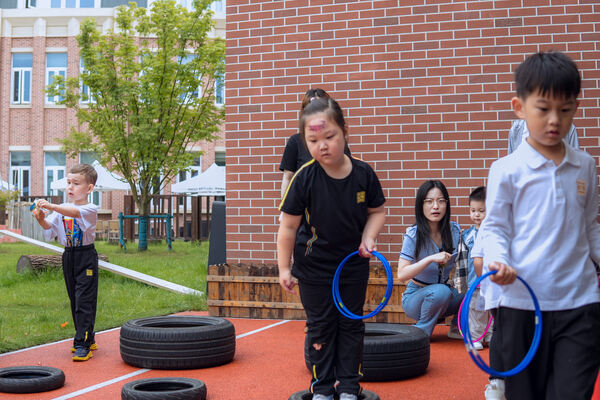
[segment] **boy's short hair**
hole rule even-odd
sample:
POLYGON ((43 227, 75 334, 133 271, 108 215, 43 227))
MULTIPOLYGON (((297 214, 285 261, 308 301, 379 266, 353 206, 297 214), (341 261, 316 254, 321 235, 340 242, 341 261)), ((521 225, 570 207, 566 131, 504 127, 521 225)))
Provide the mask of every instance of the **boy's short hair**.
POLYGON ((581 78, 577 66, 573 60, 563 53, 559 52, 540 52, 531 55, 517 67, 515 74, 516 92, 517 96, 526 99, 531 93, 539 92, 541 96, 550 95, 557 97, 575 98, 579 95, 581 88, 581 78))
POLYGON ((97 173, 93 166, 86 164, 76 164, 70 169, 70 173, 75 174, 82 174, 85 178, 87 183, 95 185, 97 180, 97 173))
POLYGON ((473 190, 469 196, 469 203, 472 201, 485 201, 486 197, 486 190, 484 186, 479 186, 473 190))

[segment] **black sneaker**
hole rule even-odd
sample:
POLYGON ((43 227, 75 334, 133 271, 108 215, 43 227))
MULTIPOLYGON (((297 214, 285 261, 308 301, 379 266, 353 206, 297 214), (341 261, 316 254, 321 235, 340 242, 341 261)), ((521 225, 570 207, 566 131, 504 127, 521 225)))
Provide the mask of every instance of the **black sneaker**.
POLYGON ((77 347, 73 355, 73 361, 86 361, 91 358, 93 357, 92 353, 90 349, 86 347, 77 347))
MULTIPOLYGON (((92 343, 90 347, 90 351, 91 350, 93 351, 98 349, 98 347, 97 343, 92 343)), ((71 351, 73 354, 76 350, 76 348, 74 347, 73 348, 72 346, 71 351)))

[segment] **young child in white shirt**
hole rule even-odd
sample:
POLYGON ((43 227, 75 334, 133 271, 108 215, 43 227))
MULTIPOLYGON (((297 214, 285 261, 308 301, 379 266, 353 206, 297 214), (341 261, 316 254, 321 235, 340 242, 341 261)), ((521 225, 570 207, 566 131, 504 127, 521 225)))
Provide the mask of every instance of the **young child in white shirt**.
POLYGON ((487 215, 480 232, 486 237, 483 243, 484 269, 499 271, 489 279, 500 286, 499 290, 485 291, 485 309, 497 308, 495 318, 497 326, 494 343, 499 346, 503 366, 514 366, 523 359, 530 346, 534 331, 534 309, 530 294, 520 282, 515 282, 517 274, 531 286, 543 311, 541 343, 535 356, 525 371, 505 379, 506 397, 510 399, 590 399, 600 365, 600 291, 593 262, 600 262, 600 227, 596 220, 598 213, 598 184, 595 160, 585 152, 574 149, 563 141, 570 129, 578 104, 577 98, 581 87, 581 79, 576 65, 570 58, 559 52, 539 53, 529 56, 517 69, 515 75, 517 94, 512 100, 512 107, 518 117, 526 121, 530 134, 515 152, 493 163, 488 178, 486 206, 487 215))
POLYGON ((62 258, 62 267, 68 295, 70 300, 73 320, 76 331, 73 343, 73 361, 86 361, 92 357, 92 351, 97 349, 94 332, 97 302, 98 282, 98 256, 94 246, 95 230, 97 219, 97 206, 88 202, 87 198, 94 188, 97 178, 97 172, 90 164, 76 164, 67 175, 67 196, 71 203, 54 204, 44 200, 39 200, 34 214, 37 220, 44 230, 46 240, 56 238, 65 248, 62 258), (54 212, 47 216, 43 210, 49 210, 54 212))
MULTIPOLYGON (((478 275, 481 275, 481 269, 477 272, 474 264, 473 255, 473 251, 481 224, 485 218, 485 198, 486 194, 485 187, 479 186, 473 190, 469 196, 469 209, 470 215, 473 225, 462 232, 462 238, 469 251, 468 270, 467 280, 469 289, 472 286, 478 275)), ((474 340, 481 337, 481 340, 474 342, 474 348, 478 350, 482 350, 485 344, 489 343, 491 336, 491 330, 488 326, 490 318, 490 312, 484 309, 483 299, 480 294, 480 289, 476 288, 468 308, 469 316, 469 326, 471 334, 474 340)), ((468 312, 464 308, 461 312, 468 312)))

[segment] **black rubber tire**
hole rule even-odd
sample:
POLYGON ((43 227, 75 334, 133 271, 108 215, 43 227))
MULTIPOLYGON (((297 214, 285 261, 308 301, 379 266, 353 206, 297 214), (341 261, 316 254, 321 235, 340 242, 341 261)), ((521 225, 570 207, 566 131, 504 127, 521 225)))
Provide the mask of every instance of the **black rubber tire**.
MULTIPOLYGON (((300 391, 293 394, 289 397, 289 400, 312 400, 313 395, 307 390, 303 390, 305 391, 300 391)), ((376 393, 366 390, 362 390, 361 394, 358 396, 358 400, 380 400, 380 397, 376 393)), ((338 400, 337 394, 333 399, 338 400)))
POLYGON ((39 366, 19 366, 17 367, 10 367, 0 368, 0 392, 11 393, 35 393, 53 390, 60 388, 65 384, 65 376, 62 370, 53 367, 39 366))
POLYGON ((235 329, 231 322, 219 317, 191 316, 161 316, 137 319, 127 321, 120 330, 120 351, 123 361, 133 366, 144 368, 174 370, 204 368, 225 364, 233 360, 236 346, 235 329))
MULTIPOLYGON (((430 350, 429 337, 420 329, 410 325, 379 323, 366 323, 365 328, 365 334, 363 356, 363 381, 392 381, 415 377, 425 373, 430 361, 430 350)), ((305 363, 310 372, 311 368, 308 358, 308 343, 305 339, 305 363)))
POLYGON ((166 377, 164 378, 151 378, 138 380, 126 383, 122 388, 121 395, 121 400, 205 400, 207 395, 207 390, 204 382, 196 379, 175 377, 166 377))

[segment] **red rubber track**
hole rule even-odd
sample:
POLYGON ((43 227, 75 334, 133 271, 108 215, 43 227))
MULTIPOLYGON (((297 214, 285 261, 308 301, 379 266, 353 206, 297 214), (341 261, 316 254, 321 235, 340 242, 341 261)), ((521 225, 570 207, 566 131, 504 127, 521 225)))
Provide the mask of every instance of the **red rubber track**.
MULTIPOLYGON (((63 370, 66 376, 65 386, 54 391, 24 395, 0 393, 0 399, 38 400, 75 398, 81 400, 120 399, 121 387, 128 381, 157 377, 185 377, 199 379, 206 383, 209 400, 249 400, 268 399, 285 400, 294 392, 307 389, 310 381, 310 375, 304 364, 304 321, 291 321, 242 337, 240 335, 280 322, 272 320, 231 319, 238 335, 236 354, 233 362, 219 367, 191 370, 145 370, 127 365, 122 360, 119 353, 119 329, 99 333, 95 336, 99 347, 91 360, 76 363, 71 360, 71 341, 56 343, 0 356, 0 367, 32 365, 52 366, 63 370), (143 373, 109 384, 105 382, 139 371, 143 373), (93 389, 69 398, 76 391, 93 389)), ((378 393, 382 400, 441 399, 481 400, 486 382, 487 375, 477 368, 466 352, 462 341, 447 339, 448 326, 437 326, 431 344, 431 361, 426 374, 417 378, 392 382, 366 382, 362 384, 364 388, 378 393)), ((600 379, 596 384, 593 400, 600 400, 600 379)), ((482 355, 486 360, 488 350, 483 350, 482 355)), ((208 315, 205 313, 186 313, 194 315, 208 315)))

